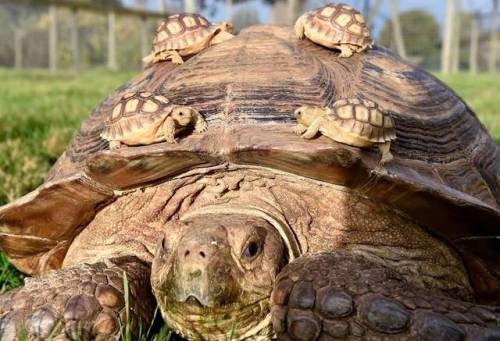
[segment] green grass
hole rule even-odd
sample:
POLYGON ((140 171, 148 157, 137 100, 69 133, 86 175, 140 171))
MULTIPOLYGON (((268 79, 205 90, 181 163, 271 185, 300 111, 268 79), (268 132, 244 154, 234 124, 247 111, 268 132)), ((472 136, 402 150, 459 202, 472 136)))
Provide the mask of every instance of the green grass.
MULTIPOLYGON (((67 73, 51 74, 45 71, 16 71, 0 69, 0 206, 31 191, 43 182, 43 178, 53 163, 62 152, 83 119, 91 112, 93 108, 115 88, 132 77, 133 72, 121 72, 115 73, 103 70, 91 70, 78 75, 67 73)), ((500 144, 500 75, 480 75, 472 77, 466 74, 451 76, 437 76, 455 90, 474 110, 496 141, 500 144)), ((22 276, 0 253, 0 294, 23 284, 22 276)), ((164 327, 152 337, 157 340, 170 339, 170 331, 164 327)))

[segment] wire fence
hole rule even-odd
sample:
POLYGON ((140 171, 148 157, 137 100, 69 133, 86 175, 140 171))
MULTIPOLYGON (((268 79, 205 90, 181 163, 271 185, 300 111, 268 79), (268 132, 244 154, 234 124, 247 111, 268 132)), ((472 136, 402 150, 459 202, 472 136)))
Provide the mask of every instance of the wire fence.
MULTIPOLYGON (((142 58, 149 51, 154 30, 160 19, 170 13, 186 10, 200 12, 212 21, 232 20, 237 30, 250 25, 261 23, 292 24, 297 17, 305 11, 321 6, 326 1, 318 0, 174 0, 151 2, 140 0, 128 0, 124 3, 136 8, 118 7, 120 0, 107 0, 107 5, 101 5, 104 0, 91 2, 74 2, 70 0, 49 0, 37 1, 20 0, 0 3, 0 66, 21 68, 80 69, 105 65, 111 69, 140 68, 142 58)), ((468 70, 473 73, 482 72, 497 72, 500 62, 500 15, 498 11, 498 0, 448 0, 444 1, 376 0, 342 0, 363 11, 376 42, 393 50, 409 60, 426 68, 450 73, 468 70)))

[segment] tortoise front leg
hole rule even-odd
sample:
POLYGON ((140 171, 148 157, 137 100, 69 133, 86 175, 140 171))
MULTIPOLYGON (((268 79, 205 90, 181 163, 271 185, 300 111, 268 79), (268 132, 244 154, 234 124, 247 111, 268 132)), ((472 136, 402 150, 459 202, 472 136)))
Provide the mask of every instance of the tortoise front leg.
POLYGON ((380 144, 378 146, 380 151, 382 155, 381 158, 380 163, 383 164, 387 163, 393 160, 393 156, 391 152, 390 151, 390 147, 391 143, 390 141, 382 144, 380 144))
POLYGON ((68 338, 72 340, 117 339, 124 331, 129 316, 128 322, 132 332, 137 331, 140 323, 145 331, 152 321, 156 303, 150 289, 150 267, 134 257, 122 257, 91 264, 84 264, 51 272, 43 277, 27 279, 24 287, 0 296, 0 340, 17 340, 23 333, 28 339, 39 338, 68 338), (124 274, 127 274, 130 309, 127 314, 125 297, 124 274))
POLYGON ((500 311, 492 307, 484 306, 454 299, 428 289, 419 288, 407 282, 391 270, 347 252, 333 252, 302 257, 287 265, 277 278, 276 285, 271 298, 272 303, 273 325, 279 339, 318 340, 329 340, 335 338, 347 339, 422 340, 496 340, 500 338, 500 311))
POLYGON ((319 117, 321 118, 316 118, 310 125, 302 136, 303 138, 307 139, 311 139, 315 137, 318 133, 323 122, 323 118, 319 117))
POLYGON ((340 44, 338 47, 338 48, 341 52, 339 56, 341 58, 348 58, 352 56, 353 54, 353 47, 349 44, 340 44))
POLYGON ((199 133, 203 133, 204 132, 208 129, 208 127, 207 123, 201 114, 197 111, 193 109, 193 113, 194 127, 195 132, 199 133))
POLYGON ((176 129, 176 125, 174 119, 171 117, 167 117, 164 122, 162 128, 165 140, 168 143, 172 143, 174 144, 178 142, 175 138, 176 129))

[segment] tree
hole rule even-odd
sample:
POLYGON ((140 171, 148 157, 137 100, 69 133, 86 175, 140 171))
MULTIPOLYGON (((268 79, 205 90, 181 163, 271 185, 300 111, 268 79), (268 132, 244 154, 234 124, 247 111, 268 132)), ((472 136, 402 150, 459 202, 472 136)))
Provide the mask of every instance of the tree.
MULTIPOLYGON (((439 41, 439 27, 433 15, 423 10, 411 10, 409 11, 401 12, 399 16, 402 28, 402 34, 404 39, 407 56, 417 56, 426 57, 431 55, 436 52, 439 41)), ((395 43, 393 37, 393 31, 392 22, 389 18, 384 24, 380 36, 379 43, 390 48, 395 49, 395 43)))

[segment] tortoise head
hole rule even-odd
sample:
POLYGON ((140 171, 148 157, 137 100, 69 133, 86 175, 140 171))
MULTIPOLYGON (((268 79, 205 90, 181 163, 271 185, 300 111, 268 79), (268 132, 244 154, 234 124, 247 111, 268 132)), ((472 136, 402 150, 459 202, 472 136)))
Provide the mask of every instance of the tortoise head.
POLYGON ((180 224, 177 235, 168 234, 160 244, 152 266, 152 286, 164 319, 168 325, 190 339, 203 339, 209 338, 223 339, 269 333, 270 321, 269 298, 277 275, 287 261, 286 248, 280 235, 271 224, 262 218, 229 214, 211 214, 193 218, 180 224))
POLYGON ((309 106, 302 106, 295 110, 294 115, 297 120, 298 123, 301 124, 305 126, 310 126, 313 121, 317 118, 326 115, 328 112, 328 108, 317 107, 309 106))
POLYGON ((174 106, 172 110, 171 116, 176 123, 180 126, 186 126, 190 124, 193 120, 194 116, 198 113, 195 110, 189 107, 185 106, 174 106))
POLYGON ((218 32, 224 32, 233 33, 233 23, 224 21, 213 25, 214 29, 218 32))

